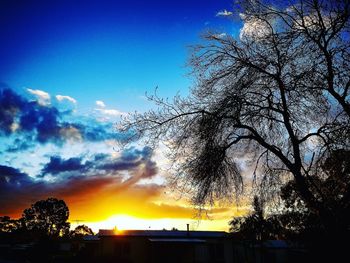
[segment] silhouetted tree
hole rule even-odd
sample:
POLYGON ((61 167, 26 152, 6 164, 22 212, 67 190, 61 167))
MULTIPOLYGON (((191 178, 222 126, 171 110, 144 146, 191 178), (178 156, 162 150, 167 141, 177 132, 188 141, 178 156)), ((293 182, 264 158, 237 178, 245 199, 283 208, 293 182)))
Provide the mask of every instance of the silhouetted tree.
POLYGON ((195 46, 189 62, 195 78, 195 85, 187 98, 175 97, 173 101, 160 98, 156 95, 148 97, 160 107, 142 114, 135 113, 123 122, 122 129, 135 132, 135 137, 144 138, 150 143, 155 143, 162 139, 170 148, 169 156, 174 162, 178 179, 193 192, 193 201, 200 205, 214 202, 216 198, 231 197, 234 192, 237 196, 242 193, 243 185, 237 160, 242 158, 255 164, 254 175, 257 182, 268 191, 278 189, 283 182, 293 179, 297 194, 308 208, 318 215, 327 226, 332 218, 326 202, 318 197, 318 193, 313 190, 314 182, 311 178, 320 176, 316 168, 330 152, 341 148, 349 150, 350 110, 350 72, 349 25, 350 5, 349 1, 315 1, 301 0, 286 6, 273 6, 257 0, 240 2, 240 16, 245 24, 238 40, 227 34, 210 33, 205 36, 206 44, 195 46))
POLYGON ((88 226, 84 225, 80 225, 75 228, 75 229, 70 232, 70 236, 74 238, 81 238, 86 235, 92 235, 94 234, 92 230, 88 226))
POLYGON ((48 236, 60 236, 68 234, 70 225, 67 221, 69 216, 69 210, 67 206, 63 200, 59 200, 55 198, 49 198, 46 200, 42 200, 35 202, 37 203, 32 204, 30 208, 24 210, 22 217, 24 223, 27 230, 32 231, 38 232, 48 236))
POLYGON ((323 203, 328 212, 330 218, 320 219, 318 214, 308 208, 298 193, 295 181, 288 182, 282 189, 281 196, 288 212, 294 221, 288 224, 300 233, 308 232, 309 235, 321 234, 329 236, 332 235, 334 236, 347 235, 350 228, 350 205, 349 201, 350 187, 350 151, 338 150, 332 153, 320 166, 318 170, 319 176, 314 176, 309 179, 312 183, 311 189, 318 201, 323 203))
MULTIPOLYGON (((253 240, 258 240, 261 236, 261 232, 260 230, 262 226, 264 219, 259 212, 255 210, 255 205, 252 214, 242 217, 235 217, 229 222, 230 228, 230 232, 237 233, 239 233, 243 238, 253 240)), ((254 197, 254 203, 257 199, 258 202, 258 197, 254 197)))
POLYGON ((268 217, 265 213, 265 206, 264 201, 259 198, 260 197, 255 196, 253 200, 253 212, 247 216, 239 217, 235 217, 229 222, 230 228, 230 232, 237 233, 243 238, 246 239, 259 241, 263 240, 274 239, 282 235, 282 230, 279 223, 275 217, 268 217))

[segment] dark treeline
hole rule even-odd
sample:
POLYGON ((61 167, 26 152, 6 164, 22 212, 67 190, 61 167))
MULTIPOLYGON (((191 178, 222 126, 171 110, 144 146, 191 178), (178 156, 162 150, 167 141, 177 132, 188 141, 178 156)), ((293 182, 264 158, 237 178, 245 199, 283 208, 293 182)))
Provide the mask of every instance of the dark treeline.
MULTIPOLYGON (((4 216, 0 217, 0 260, 11 260, 8 262, 55 262, 53 258, 61 256, 60 247, 65 242, 71 245, 82 240, 85 235, 94 235, 93 231, 86 225, 79 225, 74 230, 70 230, 70 223, 67 221, 69 217, 69 211, 68 207, 64 201, 54 198, 49 198, 46 200, 39 200, 23 211, 21 219, 13 219, 8 216, 4 216)), ((79 247, 77 247, 75 252, 79 252, 79 247)))

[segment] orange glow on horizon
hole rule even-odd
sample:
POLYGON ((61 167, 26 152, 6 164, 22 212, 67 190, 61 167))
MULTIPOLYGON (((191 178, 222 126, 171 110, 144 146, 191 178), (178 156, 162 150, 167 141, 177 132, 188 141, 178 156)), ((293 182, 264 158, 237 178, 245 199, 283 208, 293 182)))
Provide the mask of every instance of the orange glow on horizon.
POLYGON ((114 234, 116 235, 120 235, 123 234, 124 230, 117 229, 119 228, 117 227, 116 227, 112 230, 114 230, 114 234))
MULTIPOLYGON (((162 229, 170 230, 174 228, 181 230, 186 230, 186 225, 190 223, 190 230, 202 230, 225 231, 229 231, 228 219, 224 218, 215 220, 205 219, 199 220, 191 218, 185 219, 187 218, 171 218, 149 219, 140 218, 124 214, 112 216, 104 220, 93 222, 85 222, 79 223, 87 225, 92 229, 94 233, 98 233, 99 229, 107 229, 114 230, 117 235, 122 233, 126 230, 164 230, 162 229)), ((79 224, 72 222, 70 227, 73 229, 79 224)))

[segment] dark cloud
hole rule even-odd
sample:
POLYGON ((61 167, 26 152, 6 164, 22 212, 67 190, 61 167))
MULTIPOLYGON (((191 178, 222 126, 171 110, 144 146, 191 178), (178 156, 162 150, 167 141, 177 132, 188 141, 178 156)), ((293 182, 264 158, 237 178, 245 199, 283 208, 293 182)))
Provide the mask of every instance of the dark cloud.
POLYGON ((6 135, 11 133, 12 131, 11 127, 15 120, 15 118, 18 113, 18 112, 22 111, 25 105, 25 101, 18 95, 11 90, 6 88, 0 88, 0 131, 6 134, 6 135))
POLYGON ((32 183, 32 179, 26 174, 21 172, 21 171, 12 167, 1 165, 0 166, 0 187, 1 191, 0 192, 4 192, 7 189, 17 188, 21 187, 26 186, 32 183))
POLYGON ((59 134, 60 126, 58 121, 59 117, 59 112, 56 108, 43 106, 34 101, 30 101, 19 95, 9 88, 0 88, 0 131, 6 135, 19 131, 26 132, 36 132, 37 138, 38 141, 43 143, 55 138, 55 139, 59 138, 59 134), (16 124, 18 128, 15 128, 16 124))
POLYGON ((33 201, 32 198, 34 196, 45 188, 45 184, 38 183, 33 180, 28 174, 24 173, 17 169, 9 166, 0 165, 0 208, 1 206, 0 214, 11 214, 11 212, 16 211, 18 207, 22 207, 29 202, 33 201))
POLYGON ((153 152, 152 148, 146 146, 142 149, 137 149, 133 147, 129 148, 122 152, 121 160, 122 159, 125 161, 132 161, 142 158, 143 160, 148 159, 152 156, 153 152))
POLYGON ((154 152, 148 147, 144 147, 142 150, 132 147, 124 150, 118 158, 114 158, 107 154, 101 153, 95 154, 91 159, 84 162, 83 157, 76 157, 67 159, 63 159, 59 156, 51 156, 49 162, 45 164, 39 177, 43 177, 48 174, 55 175, 63 173, 67 176, 102 174, 108 174, 115 173, 119 171, 133 171, 142 167, 142 178, 150 178, 158 172, 157 164, 151 160, 154 152))
POLYGON ((111 139, 122 139, 122 138, 119 134, 113 133, 107 133, 106 131, 113 129, 113 127, 109 124, 105 124, 90 120, 89 122, 90 126, 80 124, 75 126, 81 131, 81 132, 84 138, 89 141, 99 141, 111 139))
POLYGON ((43 143, 50 141, 61 140, 60 131, 63 127, 59 122, 60 115, 58 110, 54 107, 41 106, 35 102, 29 102, 26 106, 25 111, 22 112, 22 116, 20 118, 20 128, 24 130, 29 132, 36 131, 37 133, 37 138, 38 142, 43 143))
POLYGON ((94 155, 94 161, 96 162, 104 160, 108 158, 109 156, 108 154, 102 153, 98 153, 94 155))
POLYGON ((48 173, 53 175, 56 174, 63 172, 81 171, 81 172, 85 170, 87 165, 82 163, 82 158, 77 157, 75 158, 70 158, 66 160, 61 159, 61 157, 57 156, 52 156, 49 163, 45 164, 44 168, 42 170, 43 174, 48 174, 48 173))
POLYGON ((115 160, 111 159, 100 159, 100 162, 97 166, 97 168, 107 171, 126 170, 130 170, 134 169, 142 164, 144 165, 145 178, 149 174, 148 178, 149 177, 157 173, 157 169, 156 164, 151 159, 153 152, 151 148, 146 146, 142 150, 132 147, 124 150, 121 154, 120 158, 115 160))
POLYGON ((148 160, 145 165, 144 170, 142 174, 143 179, 144 178, 148 178, 152 177, 156 174, 158 173, 158 167, 156 162, 149 160, 148 160))
MULTIPOLYGON (((111 124, 98 122, 92 118, 87 120, 81 121, 71 119, 70 122, 63 120, 71 118, 71 111, 59 111, 56 107, 48 105, 41 105, 36 101, 31 101, 15 92, 11 89, 0 85, 0 136, 19 135, 25 134, 34 142, 43 144, 49 142, 60 145, 67 140, 73 139, 96 142, 110 139, 123 140, 129 135, 124 134, 122 135, 115 132, 111 124)), ((27 141, 27 143, 10 147, 8 151, 13 152, 26 149, 34 144, 27 141)))

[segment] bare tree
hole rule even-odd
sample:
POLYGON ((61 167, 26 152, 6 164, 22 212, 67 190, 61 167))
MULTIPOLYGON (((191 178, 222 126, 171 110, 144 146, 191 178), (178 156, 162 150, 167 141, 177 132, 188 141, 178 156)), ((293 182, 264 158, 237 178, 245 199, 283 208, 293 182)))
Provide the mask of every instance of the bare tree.
POLYGON ((240 16, 244 23, 239 39, 226 34, 209 33, 205 35, 206 44, 194 46, 189 62, 196 83, 187 98, 175 97, 173 101, 160 98, 156 95, 148 97, 158 105, 158 110, 152 110, 142 114, 135 113, 123 122, 123 129, 135 131, 135 136, 146 138, 151 142, 165 141, 170 148, 171 157, 175 164, 177 177, 194 191, 194 202, 198 204, 213 203, 214 199, 242 194, 243 182, 237 161, 242 153, 255 165, 254 177, 266 189, 278 187, 285 178, 295 180, 298 192, 308 207, 327 220, 331 218, 326 206, 311 190, 313 183, 312 177, 317 173, 318 161, 335 149, 349 149, 349 129, 350 112, 349 91, 350 81, 349 18, 350 10, 349 1, 333 1, 303 0, 287 6, 279 7, 267 5, 263 2, 254 0, 240 3, 241 12, 240 16))

